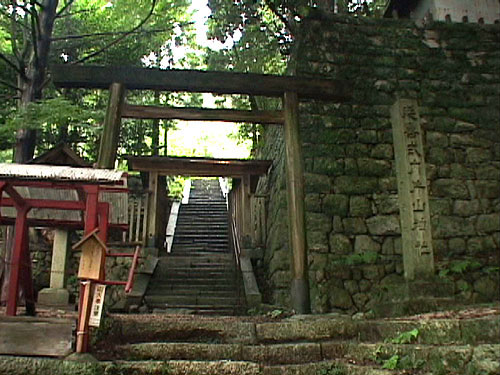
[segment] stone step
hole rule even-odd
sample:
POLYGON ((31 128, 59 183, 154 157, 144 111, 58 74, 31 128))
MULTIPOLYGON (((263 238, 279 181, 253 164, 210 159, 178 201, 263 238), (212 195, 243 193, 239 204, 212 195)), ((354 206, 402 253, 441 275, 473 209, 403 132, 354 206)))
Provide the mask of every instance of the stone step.
POLYGON ((212 263, 227 262, 233 262, 233 255, 229 253, 227 254, 208 254, 204 252, 200 252, 194 253, 188 256, 174 253, 170 253, 170 254, 159 259, 159 263, 162 264, 163 262, 168 263, 173 263, 177 262, 181 264, 204 263, 208 264, 212 263))
POLYGON ((196 202, 196 199, 195 201, 191 201, 189 204, 181 205, 180 208, 181 211, 196 210, 200 210, 211 209, 215 210, 226 211, 227 213, 227 206, 225 202, 226 201, 202 201, 196 202))
POLYGON ((185 264, 170 262, 164 262, 157 266, 162 272, 163 270, 179 272, 215 272, 230 271, 234 271, 235 269, 232 262, 218 263, 199 263, 195 264, 193 263, 185 264))
POLYGON ((188 306, 186 305, 195 306, 230 306, 237 305, 239 302, 238 298, 234 296, 215 297, 211 296, 183 295, 164 295, 152 294, 154 295, 147 294, 145 297, 146 303, 150 306, 160 305, 177 306, 188 306))
POLYGON ((197 241, 199 243, 223 243, 228 241, 228 236, 226 235, 219 235, 221 236, 213 235, 209 236, 203 235, 192 235, 188 236, 174 236, 174 243, 177 242, 181 243, 197 241))
POLYGON ((176 332, 183 331, 183 338, 201 331, 209 337, 217 337, 219 343, 230 343, 235 342, 257 344, 274 344, 298 342, 354 341, 355 342, 372 343, 390 341, 398 337, 403 333, 418 329, 418 335, 414 344, 423 345, 460 345, 497 344, 500 336, 500 321, 498 313, 482 317, 465 319, 434 319, 426 318, 367 320, 356 320, 336 314, 300 316, 278 321, 264 322, 247 318, 239 320, 214 319, 197 320, 193 318, 179 319, 166 317, 160 320, 156 319, 154 315, 113 315, 112 320, 119 330, 119 338, 121 342, 140 342, 155 341, 153 331, 158 335, 158 340, 163 340, 162 337, 176 337, 176 332), (141 326, 140 332, 136 332, 136 326, 141 326))
POLYGON ((173 260, 170 262, 163 262, 159 265, 161 270, 175 270, 186 271, 193 270, 210 271, 214 271, 229 270, 234 269, 233 261, 221 262, 214 262, 210 263, 194 262, 194 259, 187 262, 180 262, 173 260))
POLYGON ((181 256, 183 257, 188 256, 192 256, 193 258, 197 257, 201 257, 209 255, 217 256, 220 255, 232 255, 232 251, 229 250, 228 247, 222 246, 216 246, 208 247, 204 246, 197 249, 192 250, 192 245, 178 249, 173 249, 171 253, 170 252, 171 256, 181 256))
POLYGON ((213 254, 214 250, 218 250, 218 251, 222 250, 222 253, 233 254, 229 250, 229 248, 225 246, 220 245, 216 245, 208 246, 204 244, 177 244, 177 246, 173 247, 170 255, 173 256, 181 255, 182 256, 187 256, 187 254, 194 256, 207 256, 212 253, 214 257, 217 254, 213 254))
POLYGON ((216 236, 228 236, 228 227, 217 227, 219 228, 205 227, 202 226, 195 228, 188 226, 177 229, 176 228, 175 237, 203 236, 207 237, 216 236))
POLYGON ((171 285, 175 286, 182 285, 191 285, 199 287, 204 286, 207 288, 210 288, 214 286, 227 285, 234 285, 235 281, 236 281, 234 276, 222 277, 202 278, 198 278, 172 277, 167 275, 162 277, 157 277, 150 283, 151 287, 159 288, 163 288, 171 285))
POLYGON ((158 375, 162 374, 175 375, 216 375, 314 375, 318 374, 347 375, 390 375, 405 374, 405 372, 378 369, 371 366, 365 366, 339 363, 339 362, 326 361, 304 365, 267 366, 245 361, 204 361, 188 360, 156 361, 102 361, 96 362, 55 360, 46 358, 20 357, 14 358, 0 355, 0 375, 22 375, 26 374, 51 375, 82 374, 80 375, 103 374, 142 375, 158 375))
POLYGON ((153 287, 148 290, 148 296, 158 295, 162 295, 166 296, 170 295, 187 296, 196 296, 219 297, 230 297, 235 295, 235 291, 232 287, 224 286, 217 286, 209 288, 201 288, 194 286, 179 286, 175 287, 171 285, 169 288, 161 287, 153 287))
MULTIPOLYGON (((199 280, 207 281, 214 280, 223 280, 230 281, 234 282, 236 274, 237 273, 233 270, 207 271, 185 270, 180 270, 173 269, 169 270, 162 270, 156 274, 152 275, 154 279, 163 280, 168 280, 172 279, 185 280, 187 284, 192 281, 199 280)), ((152 284, 154 286, 154 280, 152 284)))
POLYGON ((475 356, 482 357, 486 360, 496 359, 498 364, 500 357, 494 357, 500 349, 500 344, 492 345, 480 345, 474 348, 467 346, 445 346, 441 347, 414 345, 397 345, 380 343, 370 344, 364 344, 341 342, 302 343, 263 345, 192 343, 175 342, 177 343, 143 343, 117 346, 118 359, 139 360, 200 360, 205 361, 220 360, 243 361, 258 363, 262 365, 289 365, 296 364, 309 365, 326 361, 330 362, 336 360, 339 368, 344 367, 340 363, 358 363, 371 364, 373 368, 380 367, 396 355, 398 360, 394 360, 395 368, 404 369, 417 369, 431 371, 441 367, 446 373, 459 371, 465 368, 469 359, 475 356))

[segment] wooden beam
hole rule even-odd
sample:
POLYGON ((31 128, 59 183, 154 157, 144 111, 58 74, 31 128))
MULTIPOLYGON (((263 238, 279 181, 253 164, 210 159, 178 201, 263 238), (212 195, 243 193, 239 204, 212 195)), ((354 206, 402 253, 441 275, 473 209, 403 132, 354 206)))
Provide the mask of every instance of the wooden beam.
POLYGON ((114 169, 118 145, 121 121, 121 111, 124 103, 125 89, 124 84, 114 82, 110 84, 109 89, 110 93, 106 116, 104 122, 104 127, 100 145, 97 164, 97 168, 114 169))
POLYGON ((243 122, 248 123, 273 124, 283 124, 284 120, 282 111, 254 111, 242 110, 220 109, 206 109, 190 108, 168 107, 148 106, 132 105, 126 104, 122 111, 122 117, 126 118, 145 119, 173 119, 199 121, 243 122))
POLYGON ((71 353, 72 349, 73 331, 74 321, 67 319, 45 318, 37 318, 21 316, 17 317, 8 317, 0 316, 0 355, 6 355, 29 356, 40 356, 63 357, 71 353))
POLYGON ((152 170, 149 174, 149 188, 148 188, 150 196, 147 214, 147 247, 157 247, 161 244, 158 243, 158 226, 159 219, 158 215, 160 214, 158 205, 160 197, 159 185, 158 172, 152 170))
POLYGON ((304 199, 304 166, 299 128, 298 113, 298 98, 297 93, 291 92, 287 92, 284 96, 283 105, 285 116, 285 125, 284 127, 285 139, 288 209, 289 219, 289 233, 292 256, 292 277, 291 292, 292 306, 297 314, 305 314, 310 313, 310 302, 308 276, 308 267, 304 199))
POLYGON ((351 95, 351 88, 346 82, 337 80, 317 79, 306 77, 299 77, 227 72, 188 70, 165 70, 125 66, 92 66, 52 65, 50 68, 52 80, 56 87, 65 88, 99 88, 106 89, 114 82, 123 83, 129 90, 154 90, 184 92, 207 92, 219 94, 241 94, 280 97, 287 91, 297 92, 301 98, 309 98, 342 102, 347 100, 351 95))
POLYGON ((227 159, 215 159, 172 157, 145 157, 127 156, 129 166, 129 170, 142 171, 155 171, 162 175, 179 175, 209 177, 241 177, 247 175, 252 175, 256 176, 266 174, 273 162, 265 160, 249 160, 227 159))

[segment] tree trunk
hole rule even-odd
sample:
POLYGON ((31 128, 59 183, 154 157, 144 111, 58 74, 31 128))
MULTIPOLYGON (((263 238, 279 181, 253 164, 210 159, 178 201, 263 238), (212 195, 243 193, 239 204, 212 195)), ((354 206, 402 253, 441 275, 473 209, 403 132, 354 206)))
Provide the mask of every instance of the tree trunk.
MULTIPOLYGON (((54 23, 57 13, 58 0, 44 0, 39 12, 38 23, 39 26, 38 31, 33 37, 35 43, 28 63, 23 74, 19 78, 21 92, 20 107, 22 108, 33 102, 42 98, 42 92, 46 79, 46 72, 53 28, 54 23)), ((17 131, 14 155, 14 161, 17 163, 23 163, 33 158, 36 144, 36 130, 30 129, 21 129, 17 131)))
MULTIPOLYGON (((22 74, 19 75, 18 84, 21 94, 19 108, 24 108, 30 103, 42 98, 42 92, 46 79, 46 72, 53 28, 54 23, 57 13, 58 0, 43 0, 39 9, 38 20, 33 21, 38 26, 36 32, 33 30, 32 38, 34 42, 33 48, 30 54, 28 62, 24 65, 22 74)), ((36 130, 32 129, 21 129, 17 131, 15 144, 13 161, 16 163, 25 163, 33 158, 36 145, 36 130)), ((4 266, 2 283, 1 288, 2 294, 1 299, 7 299, 5 291, 9 288, 10 260, 12 258, 13 246, 13 236, 14 230, 9 230, 7 233, 5 253, 4 257, 7 261, 4 266)))

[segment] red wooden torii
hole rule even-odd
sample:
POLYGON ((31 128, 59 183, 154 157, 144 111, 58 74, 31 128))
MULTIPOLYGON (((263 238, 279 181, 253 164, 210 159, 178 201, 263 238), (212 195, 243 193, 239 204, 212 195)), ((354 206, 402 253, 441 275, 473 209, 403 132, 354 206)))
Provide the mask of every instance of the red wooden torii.
POLYGON ((0 224, 15 224, 14 246, 11 264, 6 314, 12 316, 16 315, 19 290, 20 283, 25 291, 26 307, 26 313, 35 314, 34 295, 29 249, 28 226, 35 225, 51 227, 70 226, 84 229, 85 235, 98 228, 100 237, 105 244, 107 239, 109 211, 109 203, 99 202, 99 192, 103 190, 121 192, 127 191, 126 187, 116 187, 123 184, 124 172, 98 169, 35 165, 9 164, 0 164, 0 206, 16 208, 16 220, 2 216, 0 211, 0 224), (72 189, 79 191, 80 200, 31 199, 22 196, 17 189, 19 187, 29 187, 51 189, 72 189), (64 221, 49 219, 28 219, 28 212, 34 208, 64 210, 78 210, 84 212, 84 221, 64 221), (9 196, 4 198, 4 192, 9 196))

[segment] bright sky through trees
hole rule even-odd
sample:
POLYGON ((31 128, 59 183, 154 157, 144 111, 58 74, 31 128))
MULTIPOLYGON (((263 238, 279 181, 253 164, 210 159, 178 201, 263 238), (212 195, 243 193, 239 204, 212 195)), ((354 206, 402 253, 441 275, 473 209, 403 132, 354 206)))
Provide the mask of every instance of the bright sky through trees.
MULTIPOLYGON (((168 134, 168 155, 191 156, 208 156, 218 158, 248 158, 250 151, 251 142, 247 141, 242 144, 237 144, 235 139, 228 136, 232 133, 237 133, 238 124, 220 122, 182 121, 176 122, 177 130, 170 130, 168 134)), ((197 43, 201 46, 217 50, 232 46, 232 39, 223 44, 216 40, 207 40, 207 27, 206 23, 210 13, 206 0, 192 0, 191 10, 194 12, 193 19, 196 25, 197 43)), ((203 107, 214 107, 215 99, 211 94, 203 94, 203 107)), ((185 46, 174 48, 174 60, 178 61, 188 50, 185 46)))

